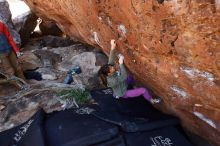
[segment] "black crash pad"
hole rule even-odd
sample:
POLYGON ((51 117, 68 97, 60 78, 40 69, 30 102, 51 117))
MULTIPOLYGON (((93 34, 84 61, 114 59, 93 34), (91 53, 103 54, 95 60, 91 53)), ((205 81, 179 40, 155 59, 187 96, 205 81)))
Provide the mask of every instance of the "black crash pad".
POLYGON ((32 116, 28 121, 24 123, 19 126, 13 128, 0 133, 0 145, 3 146, 43 146, 45 145, 45 141, 44 136, 45 138, 43 124, 45 114, 43 110, 40 110, 32 116))
POLYGON ((193 146, 184 136, 182 133, 177 130, 177 128, 173 127, 166 127, 161 129, 150 131, 144 132, 130 133, 126 134, 125 137, 127 146, 193 146))
POLYGON ((92 97, 98 104, 99 110, 104 111, 116 111, 117 109, 117 102, 118 102, 113 96, 113 92, 111 88, 105 88, 101 89, 93 90, 90 92, 92 97))
POLYGON ((126 132, 133 132, 150 130, 167 126, 170 126, 179 124, 179 120, 176 118, 172 116, 163 113, 154 108, 151 104, 142 97, 138 97, 126 99, 121 98, 116 100, 113 96, 112 91, 110 88, 106 88, 104 89, 93 90, 91 93, 92 96, 99 105, 100 109, 97 109, 94 113, 93 111, 93 115, 107 122, 118 125, 119 126, 126 132))
POLYGON ((98 119, 91 115, 85 115, 77 114, 71 109, 72 110, 67 110, 58 112, 50 115, 47 119, 45 125, 47 138, 47 142, 49 146, 83 146, 90 145, 102 142, 110 139, 118 134, 118 130, 116 126, 107 123, 103 121, 98 119))
POLYGON ((163 127, 164 126, 163 123, 159 123, 149 122, 149 120, 148 119, 140 118, 136 118, 123 115, 121 115, 116 112, 110 112, 96 111, 92 113, 94 116, 106 122, 108 122, 112 124, 114 124, 118 126, 125 132, 134 132, 150 130, 163 127))
POLYGON ((93 145, 96 146, 126 146, 123 138, 121 137, 123 136, 120 136, 111 140, 109 140, 105 142, 99 144, 93 145))
POLYGON ((130 117, 134 117, 132 118, 137 119, 140 121, 145 121, 148 123, 145 128, 144 124, 143 127, 141 129, 145 130, 149 130, 157 128, 159 128, 167 126, 178 125, 179 123, 179 119, 173 116, 163 113, 152 106, 152 104, 144 99, 142 96, 139 96, 139 97, 128 99, 126 99, 120 98, 118 104, 117 103, 118 113, 121 115, 129 116, 130 117))

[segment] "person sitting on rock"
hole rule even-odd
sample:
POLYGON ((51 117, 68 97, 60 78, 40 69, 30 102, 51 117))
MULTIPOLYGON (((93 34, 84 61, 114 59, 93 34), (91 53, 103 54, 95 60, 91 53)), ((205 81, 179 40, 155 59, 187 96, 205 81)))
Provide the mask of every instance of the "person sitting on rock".
POLYGON ((124 65, 124 56, 122 55, 118 55, 118 59, 119 65, 118 71, 114 65, 114 61, 117 57, 116 56, 116 51, 115 53, 116 48, 116 44, 115 40, 111 40, 111 48, 109 60, 107 64, 101 67, 98 73, 104 85, 105 85, 112 88, 114 97, 117 98, 126 98, 139 97, 137 96, 143 95, 144 98, 152 103, 158 103, 160 102, 160 98, 153 99, 152 97, 147 90, 147 89, 142 87, 138 88, 131 89, 127 89, 128 85, 128 81, 130 77, 128 74, 126 69, 124 65))
POLYGON ((0 19, 0 71, 5 74, 9 76, 11 76, 15 75, 20 78, 24 79, 23 71, 22 70, 18 63, 17 58, 18 57, 21 55, 20 50, 16 45, 8 29, 4 23, 3 20, 0 19))

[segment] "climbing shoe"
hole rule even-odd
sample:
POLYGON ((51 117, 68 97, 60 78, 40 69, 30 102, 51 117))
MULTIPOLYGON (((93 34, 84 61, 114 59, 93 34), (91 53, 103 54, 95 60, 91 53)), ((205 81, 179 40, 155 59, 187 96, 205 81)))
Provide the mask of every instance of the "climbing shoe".
POLYGON ((153 104, 157 104, 161 102, 161 98, 159 97, 155 98, 153 98, 149 101, 153 104))

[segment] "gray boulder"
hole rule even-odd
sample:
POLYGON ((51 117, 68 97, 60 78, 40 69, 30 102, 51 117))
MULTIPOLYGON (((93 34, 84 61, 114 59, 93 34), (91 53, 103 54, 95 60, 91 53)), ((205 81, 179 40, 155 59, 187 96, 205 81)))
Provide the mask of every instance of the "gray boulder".
POLYGON ((35 54, 30 51, 25 51, 23 55, 20 57, 19 58, 19 62, 21 66, 24 71, 27 70, 32 70, 36 69, 40 67, 42 67, 41 61, 35 54))
POLYGON ((21 38, 22 44, 26 44, 27 42, 30 38, 31 34, 34 30, 37 25, 37 21, 38 17, 33 13, 30 11, 27 12, 22 14, 14 18, 13 21, 16 31, 19 32, 21 38))
POLYGON ((15 43, 19 46, 21 45, 21 41, 20 36, 14 29, 14 27, 13 23, 11 19, 11 13, 10 11, 8 2, 5 0, 0 0, 0 20, 4 23, 5 23, 14 39, 15 43))
POLYGON ((82 84, 86 86, 86 88, 91 89, 96 88, 100 86, 100 82, 98 77, 97 74, 101 66, 100 66, 96 64, 105 64, 106 61, 107 63, 107 58, 97 54, 96 52, 84 52, 74 56, 73 55, 71 59, 65 60, 58 65, 58 70, 64 71, 67 72, 75 65, 77 65, 81 67, 82 73, 76 75, 75 74, 73 78, 75 83, 82 84), (101 59, 104 62, 102 63, 101 63, 101 59), (99 60, 99 63, 97 63, 97 60, 99 60), (102 59, 98 58, 101 57, 102 57, 102 59))
POLYGON ((55 22, 51 21, 42 20, 42 21, 39 26, 40 29, 43 35, 49 35, 58 36, 62 36, 63 33, 59 28, 55 22))
POLYGON ((55 71, 52 70, 54 69, 46 68, 40 68, 35 71, 39 72, 42 76, 42 79, 47 80, 56 80, 57 79, 57 75, 56 75, 55 71))

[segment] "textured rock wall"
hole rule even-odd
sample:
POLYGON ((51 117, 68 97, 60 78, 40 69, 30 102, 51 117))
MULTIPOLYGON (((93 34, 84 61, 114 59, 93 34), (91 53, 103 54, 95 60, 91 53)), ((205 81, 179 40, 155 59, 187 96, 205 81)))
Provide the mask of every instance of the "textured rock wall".
POLYGON ((118 46, 118 50, 125 55, 125 62, 127 66, 137 79, 147 86, 163 98, 164 109, 180 117, 184 126, 207 139, 215 145, 220 145, 220 62, 220 0, 122 0, 67 0, 63 1, 59 0, 26 0, 26 2, 31 8, 35 12, 41 17, 56 21, 62 30, 72 37, 95 46, 100 46, 107 54, 109 51, 109 40, 113 38, 117 39, 118 46))

